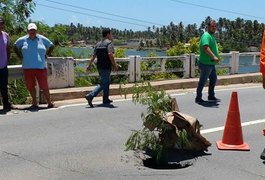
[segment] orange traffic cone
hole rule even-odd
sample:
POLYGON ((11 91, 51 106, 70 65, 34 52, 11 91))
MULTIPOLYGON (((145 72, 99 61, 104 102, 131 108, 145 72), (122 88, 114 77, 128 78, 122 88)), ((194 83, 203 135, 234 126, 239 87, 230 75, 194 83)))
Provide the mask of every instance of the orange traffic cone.
POLYGON ((222 141, 217 141, 216 143, 219 150, 239 150, 246 151, 250 150, 250 149, 249 145, 243 142, 242 127, 241 128, 240 115, 238 103, 238 99, 237 92, 232 92, 232 94, 229 109, 227 116, 226 122, 223 135, 222 141))

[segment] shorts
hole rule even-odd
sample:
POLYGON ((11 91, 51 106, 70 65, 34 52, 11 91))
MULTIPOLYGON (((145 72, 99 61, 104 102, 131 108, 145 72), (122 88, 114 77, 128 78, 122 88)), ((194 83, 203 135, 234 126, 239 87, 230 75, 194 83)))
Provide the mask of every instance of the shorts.
POLYGON ((26 86, 28 90, 31 90, 35 88, 36 84, 36 79, 38 82, 39 88, 43 90, 47 90, 49 89, 48 86, 47 73, 47 69, 23 69, 24 77, 26 86))

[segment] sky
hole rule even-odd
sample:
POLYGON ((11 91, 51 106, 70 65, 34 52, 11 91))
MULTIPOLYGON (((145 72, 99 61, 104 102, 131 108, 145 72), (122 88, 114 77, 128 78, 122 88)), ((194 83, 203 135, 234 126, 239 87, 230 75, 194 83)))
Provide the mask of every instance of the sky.
POLYGON ((234 20, 239 17, 245 20, 256 20, 260 23, 265 23, 265 0, 195 0, 35 0, 36 4, 35 12, 30 17, 32 21, 40 21, 51 26, 55 24, 67 24, 74 23, 75 25, 79 23, 85 26, 108 27, 122 30, 127 29, 131 29, 134 31, 142 31, 154 25, 157 27, 167 26, 172 22, 175 24, 182 22, 185 26, 189 24, 197 24, 198 26, 209 16, 213 19, 217 20, 221 17, 226 18, 230 20, 234 20))

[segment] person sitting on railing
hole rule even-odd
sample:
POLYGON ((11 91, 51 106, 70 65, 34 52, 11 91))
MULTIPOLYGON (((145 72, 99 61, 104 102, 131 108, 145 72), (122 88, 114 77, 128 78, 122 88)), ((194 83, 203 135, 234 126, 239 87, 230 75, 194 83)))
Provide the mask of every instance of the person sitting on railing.
POLYGON ((95 59, 96 57, 97 59, 97 68, 100 78, 100 82, 94 90, 90 93, 85 96, 86 100, 87 100, 90 107, 93 107, 92 101, 94 97, 96 97, 103 89, 103 104, 109 104, 113 102, 113 101, 109 99, 109 95, 110 77, 112 68, 112 66, 115 71, 119 68, 118 67, 114 59, 114 48, 112 42, 111 43, 112 38, 112 34, 109 28, 107 28, 102 30, 102 33, 103 39, 96 44, 93 55, 86 69, 88 72, 91 68, 91 66, 95 59))

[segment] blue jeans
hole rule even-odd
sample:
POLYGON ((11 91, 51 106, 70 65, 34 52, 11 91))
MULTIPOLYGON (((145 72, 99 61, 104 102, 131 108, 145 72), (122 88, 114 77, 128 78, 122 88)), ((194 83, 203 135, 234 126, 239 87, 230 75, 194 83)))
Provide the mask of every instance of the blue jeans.
POLYGON ((196 98, 201 99, 202 97, 202 91, 206 83, 208 78, 209 78, 208 96, 209 97, 214 97, 215 95, 214 89, 217 81, 217 76, 216 72, 215 65, 207 65, 199 63, 199 68, 200 76, 198 85, 197 90, 196 89, 197 94, 196 98))
POLYGON ((106 70, 98 69, 99 74, 100 82, 97 86, 89 95, 93 97, 93 98, 96 97, 103 89, 103 102, 108 102, 109 100, 109 94, 110 78, 111 70, 106 70))

